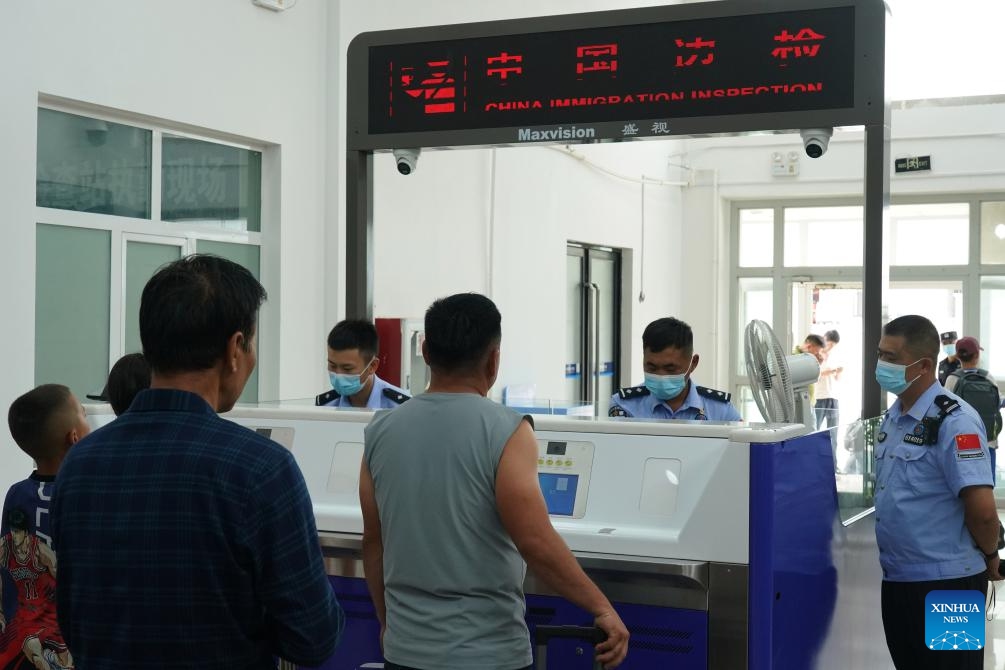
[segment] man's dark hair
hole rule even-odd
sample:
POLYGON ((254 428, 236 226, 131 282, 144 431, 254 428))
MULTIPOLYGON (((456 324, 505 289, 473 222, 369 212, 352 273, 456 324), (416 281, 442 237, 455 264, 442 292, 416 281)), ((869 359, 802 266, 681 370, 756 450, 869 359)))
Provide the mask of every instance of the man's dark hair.
POLYGON ((67 386, 56 384, 43 384, 15 399, 8 410, 8 424, 10 432, 15 442, 25 453, 36 461, 57 455, 63 446, 62 441, 67 431, 72 427, 73 421, 74 407, 70 404, 71 392, 67 386))
POLYGON ((811 333, 806 336, 803 343, 810 343, 815 345, 819 347, 824 347, 825 343, 823 338, 816 334, 811 333))
POLYGON ((114 364, 109 373, 106 389, 108 400, 115 414, 120 415, 128 409, 136 395, 142 390, 149 388, 151 381, 151 374, 150 367, 142 353, 132 353, 122 357, 114 364))
POLYGON ((335 325, 330 332, 327 339, 327 346, 333 350, 340 351, 358 349, 363 359, 370 360, 379 353, 379 341, 377 331, 373 323, 363 320, 343 320, 335 325))
POLYGON ((836 330, 827 330, 824 336, 825 340, 832 342, 836 344, 840 342, 840 333, 836 330))
POLYGON ((912 354, 922 358, 930 358, 933 362, 937 360, 940 348, 940 339, 939 334, 933 323, 925 317, 918 315, 906 315, 897 318, 886 324, 883 329, 883 334, 892 337, 903 337, 905 341, 905 349, 912 354))
POLYGON ((660 352, 669 347, 681 350, 688 355, 693 354, 693 333, 691 328, 688 324, 673 317, 666 317, 651 322, 645 329, 642 336, 643 349, 656 353, 660 352))
POLYGON ((501 340, 501 314, 490 299, 477 293, 460 293, 436 300, 425 313, 425 343, 430 366, 447 372, 462 371, 470 368, 480 362, 490 348, 501 340))
POLYGON ((259 309, 266 298, 266 291, 246 268, 219 256, 196 254, 171 263, 161 268, 147 283, 142 292, 139 320, 143 353, 154 372, 179 372, 205 370, 214 366, 225 355, 227 343, 235 332, 244 334, 245 347, 249 348, 256 329, 259 309))

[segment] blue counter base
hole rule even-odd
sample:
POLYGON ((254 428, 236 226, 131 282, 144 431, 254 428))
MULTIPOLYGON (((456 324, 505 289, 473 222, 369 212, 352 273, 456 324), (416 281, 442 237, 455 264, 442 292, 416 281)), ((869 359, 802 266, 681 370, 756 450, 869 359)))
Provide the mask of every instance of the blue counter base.
MULTIPOLYGON (((632 634, 628 658, 621 667, 626 670, 639 670, 655 668, 673 668, 677 670, 707 670, 708 640, 708 619, 707 612, 616 603, 617 610, 632 634)), ((329 670, 356 670, 366 663, 382 663, 378 640, 379 627, 365 581, 359 578, 329 577, 333 588, 346 614, 346 625, 341 642, 335 654, 322 668, 329 670)), ((584 611, 557 597, 527 595, 527 623, 532 632, 537 625, 590 625, 593 619, 584 611)), ((549 644, 549 670, 591 670, 592 653, 587 644, 571 640, 555 640, 549 644)))

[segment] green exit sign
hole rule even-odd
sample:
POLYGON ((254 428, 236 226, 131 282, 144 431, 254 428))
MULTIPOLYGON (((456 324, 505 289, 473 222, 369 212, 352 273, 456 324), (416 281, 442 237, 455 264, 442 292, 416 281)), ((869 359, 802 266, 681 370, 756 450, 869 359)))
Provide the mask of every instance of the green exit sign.
POLYGON ((917 157, 908 157, 895 159, 895 173, 903 173, 923 171, 931 171, 931 156, 919 156, 917 157))

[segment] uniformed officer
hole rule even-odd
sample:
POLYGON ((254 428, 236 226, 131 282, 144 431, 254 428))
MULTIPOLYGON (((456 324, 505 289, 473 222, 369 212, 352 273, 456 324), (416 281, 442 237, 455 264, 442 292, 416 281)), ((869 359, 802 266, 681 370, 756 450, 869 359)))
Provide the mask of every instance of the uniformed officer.
POLYGON ((349 408, 389 409, 396 407, 410 398, 403 390, 377 377, 379 343, 377 331, 371 322, 359 320, 344 320, 335 325, 328 336, 328 373, 333 389, 316 396, 316 405, 349 408))
POLYGON ((957 335, 957 331, 948 331, 940 334, 942 349, 946 356, 938 365, 938 380, 940 384, 945 385, 947 380, 950 375, 961 367, 961 363, 957 355, 956 349, 957 335))
POLYGON ((976 590, 986 594, 989 578, 998 579, 998 524, 984 426, 976 412, 937 382, 935 372, 940 338, 932 322, 921 316, 911 315, 898 318, 885 325, 879 345, 876 378, 882 389, 899 396, 885 416, 875 442, 876 467, 875 526, 883 577, 881 602, 887 644, 897 669, 952 668, 983 668, 983 650, 948 653, 929 649, 925 642, 926 595, 932 590, 976 590))
POLYGON ((608 416, 665 419, 727 421, 740 421, 740 415, 730 403, 730 394, 693 384, 690 378, 699 363, 699 356, 693 352, 693 334, 689 325, 675 318, 669 317, 656 320, 648 325, 643 334, 643 366, 646 380, 643 385, 621 389, 611 398, 608 416))

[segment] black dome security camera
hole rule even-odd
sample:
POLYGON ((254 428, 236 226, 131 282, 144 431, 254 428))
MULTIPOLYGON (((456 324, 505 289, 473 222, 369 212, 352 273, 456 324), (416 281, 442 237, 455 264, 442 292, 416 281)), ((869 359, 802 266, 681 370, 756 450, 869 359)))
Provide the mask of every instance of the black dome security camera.
POLYGON ((412 174, 417 168, 417 164, 421 149, 416 148, 414 149, 397 149, 393 150, 393 155, 395 159, 398 172, 406 176, 412 174))
POLYGON ((800 130, 800 134, 803 140, 806 155, 811 158, 819 158, 827 151, 830 139, 833 133, 833 128, 813 128, 800 130))

